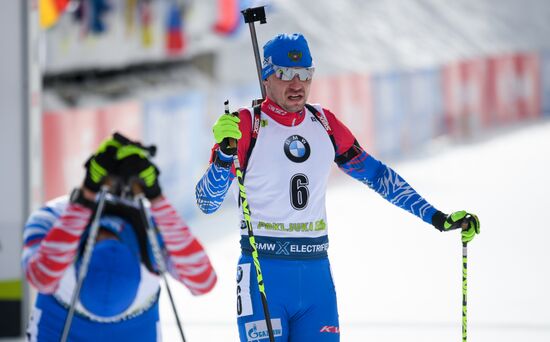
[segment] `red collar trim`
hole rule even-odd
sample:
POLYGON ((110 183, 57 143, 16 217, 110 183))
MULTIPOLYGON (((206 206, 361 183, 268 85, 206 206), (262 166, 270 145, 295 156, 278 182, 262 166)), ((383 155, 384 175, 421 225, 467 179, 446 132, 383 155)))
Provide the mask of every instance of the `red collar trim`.
POLYGON ((277 122, 285 126, 295 126, 299 124, 304 120, 305 116, 305 108, 298 112, 288 112, 282 108, 269 98, 266 98, 261 105, 261 110, 277 122))

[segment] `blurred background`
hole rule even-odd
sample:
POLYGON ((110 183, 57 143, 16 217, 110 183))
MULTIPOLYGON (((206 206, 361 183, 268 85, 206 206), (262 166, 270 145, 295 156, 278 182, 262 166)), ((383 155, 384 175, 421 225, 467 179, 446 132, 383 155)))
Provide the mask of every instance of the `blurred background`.
MULTIPOLYGON (((239 12, 245 8, 266 5, 267 24, 255 26, 260 47, 278 32, 302 32, 308 39, 317 70, 309 101, 322 103, 348 125, 366 150, 381 159, 392 162, 416 160, 433 144, 472 144, 493 136, 548 122, 550 112, 550 2, 544 0, 468 0, 450 1, 428 0, 391 1, 264 0, 27 0, 3 2, 0 14, 2 56, 0 66, 0 139, 2 151, 0 174, 0 280, 0 338, 21 336, 33 297, 21 274, 20 259, 22 228, 28 214, 46 200, 65 194, 80 183, 84 175, 83 163, 105 137, 115 131, 157 146, 159 151, 155 160, 162 172, 161 180, 165 193, 189 222, 205 228, 197 234, 209 245, 235 229, 236 225, 209 226, 195 205, 194 186, 207 167, 212 141, 211 126, 222 112, 224 100, 228 99, 232 108, 247 106, 260 94, 249 29, 239 12)), ((338 186, 342 173, 334 173, 331 186, 338 186)), ((222 210, 234 210, 234 202, 229 203, 222 210)), ((550 326, 541 325, 547 334, 550 326)))

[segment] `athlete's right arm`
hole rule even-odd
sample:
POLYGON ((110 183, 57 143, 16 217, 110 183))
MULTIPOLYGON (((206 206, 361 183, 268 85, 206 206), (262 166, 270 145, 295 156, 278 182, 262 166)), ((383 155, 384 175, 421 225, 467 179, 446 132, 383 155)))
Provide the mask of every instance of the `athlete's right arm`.
POLYGON ((195 194, 198 207, 205 213, 209 214, 215 212, 221 205, 234 178, 233 157, 231 149, 228 149, 224 139, 231 138, 238 139, 238 146, 237 153, 242 168, 246 167, 245 157, 250 143, 251 122, 250 111, 243 109, 239 111, 238 118, 223 114, 213 126, 214 137, 217 143, 213 148, 210 164, 205 173, 197 184, 195 194))
POLYGON ((217 145, 213 150, 213 158, 208 168, 205 173, 199 181, 196 186, 195 192, 197 204, 201 211, 207 214, 215 212, 221 205, 224 200, 232 180, 231 174, 232 158, 231 156, 225 156, 218 150, 217 145))
POLYGON ((69 204, 67 199, 51 202, 34 212, 29 218, 25 225, 23 234, 24 242, 22 258, 22 265, 27 279, 40 293, 53 293, 57 288, 60 279, 75 257, 81 236, 92 214, 92 210, 78 204, 69 204))
MULTIPOLYGON (((24 228, 24 242, 22 260, 23 267, 27 279, 40 293, 53 293, 57 288, 59 281, 69 266, 73 261, 79 246, 80 239, 92 215, 92 209, 77 203, 69 203, 68 198, 61 198, 49 202, 30 216, 24 228)), ((98 149, 86 162, 84 166, 86 170, 84 181, 79 198, 84 200, 85 205, 89 205, 93 207, 96 193, 107 178, 115 168, 115 156, 120 143, 113 138, 108 138, 101 143, 98 149)))

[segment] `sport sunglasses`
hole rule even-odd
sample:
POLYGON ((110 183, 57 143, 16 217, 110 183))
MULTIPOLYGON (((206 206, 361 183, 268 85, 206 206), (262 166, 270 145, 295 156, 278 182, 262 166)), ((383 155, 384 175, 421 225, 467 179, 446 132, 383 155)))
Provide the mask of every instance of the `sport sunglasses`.
POLYGON ((305 68, 301 67, 300 68, 290 67, 285 67, 273 65, 274 75, 279 79, 285 81, 289 81, 293 79, 297 74, 300 81, 307 81, 312 79, 315 69, 314 67, 305 68))

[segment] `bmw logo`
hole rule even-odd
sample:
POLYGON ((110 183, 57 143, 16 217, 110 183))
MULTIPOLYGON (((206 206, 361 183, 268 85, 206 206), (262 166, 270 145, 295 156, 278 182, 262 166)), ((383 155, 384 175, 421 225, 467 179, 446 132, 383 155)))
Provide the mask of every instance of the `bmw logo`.
POLYGON ((243 270, 241 266, 239 265, 237 269, 237 283, 240 283, 243 277, 243 270))
POLYGON ((294 162, 299 163, 303 162, 309 158, 310 154, 310 146, 306 139, 298 135, 292 135, 285 140, 284 146, 284 150, 285 154, 290 160, 294 162))

